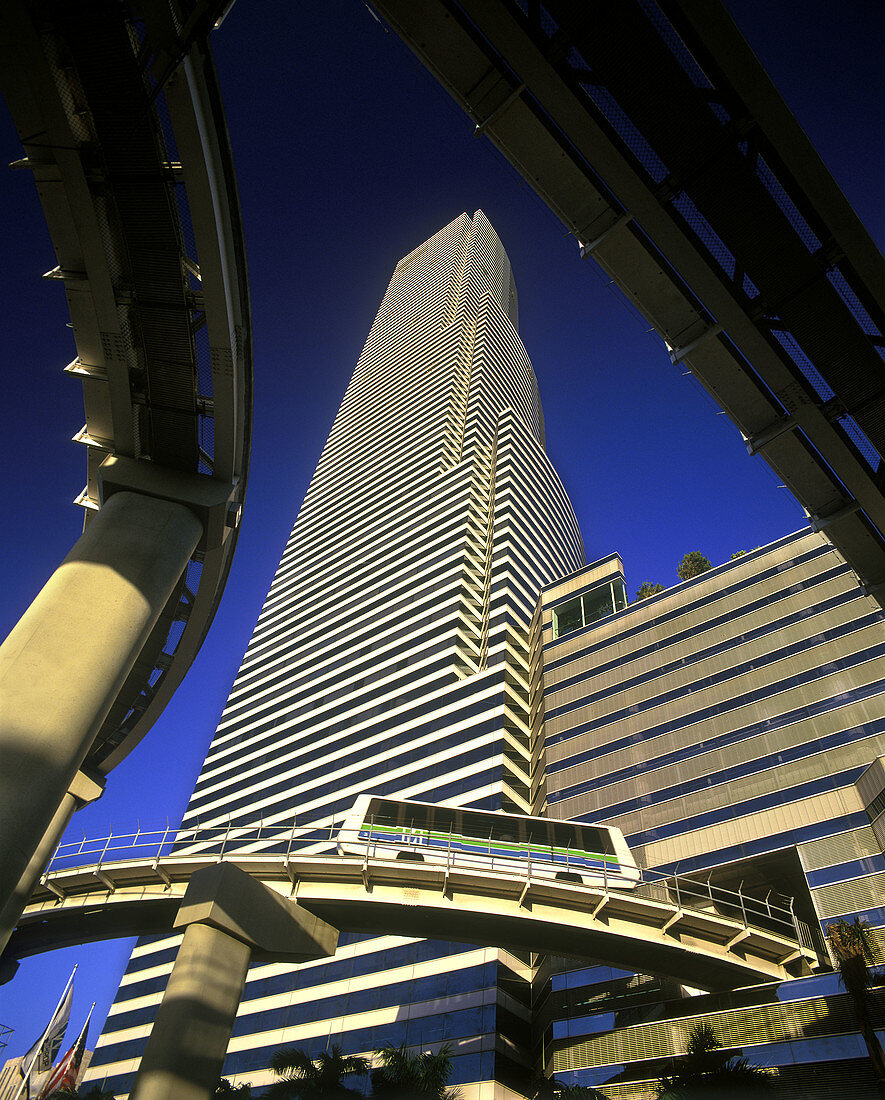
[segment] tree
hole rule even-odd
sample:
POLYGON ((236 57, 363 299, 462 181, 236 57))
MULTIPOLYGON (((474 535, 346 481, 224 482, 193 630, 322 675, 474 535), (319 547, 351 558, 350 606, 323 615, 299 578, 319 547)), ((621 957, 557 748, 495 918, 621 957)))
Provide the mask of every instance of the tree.
POLYGON ((734 1100, 747 1100, 771 1089, 771 1079, 765 1069, 750 1064, 748 1059, 723 1051, 713 1028, 708 1024, 702 1024, 690 1029, 686 1054, 675 1060, 673 1076, 663 1078, 655 1087, 658 1100, 718 1100, 722 1097, 730 1097, 734 1100))
POLYGON ((78 1089, 70 1087, 64 1087, 50 1094, 49 1100, 116 1100, 115 1094, 102 1085, 94 1084, 88 1087, 82 1086, 78 1089))
POLYGON ((382 1064, 371 1070, 372 1100, 458 1100, 460 1090, 446 1086, 453 1068, 449 1045, 434 1053, 412 1054, 404 1045, 397 1047, 388 1045, 377 1052, 382 1064))
POLYGON ((633 602, 637 602, 660 592, 664 591, 664 586, 658 583, 645 581, 637 591, 633 602))
POLYGON ((841 919, 827 926, 827 937, 843 986, 848 994, 872 1063, 874 1078, 879 1091, 885 1093, 885 1058, 872 1021, 872 1000, 871 993, 873 978, 869 968, 876 960, 876 939, 867 921, 856 918, 850 923, 841 919))
POLYGON ((369 1072, 370 1064, 365 1057, 345 1055, 339 1045, 333 1044, 330 1048, 313 1058, 301 1049, 281 1049, 272 1056, 270 1067, 279 1079, 266 1088, 263 1096, 283 1100, 346 1100, 351 1097, 362 1097, 363 1093, 342 1083, 342 1077, 365 1075, 369 1072))
POLYGON ((251 1100, 251 1086, 247 1083, 239 1085, 235 1085, 225 1078, 221 1078, 213 1094, 213 1100, 251 1100))
POLYGON ((691 551, 684 556, 677 568, 677 572, 680 579, 684 581, 703 574, 711 568, 711 561, 699 551, 691 551))
POLYGON ((534 1090, 532 1096, 532 1100, 608 1100, 604 1093, 590 1086, 566 1085, 542 1074, 535 1078, 534 1090))

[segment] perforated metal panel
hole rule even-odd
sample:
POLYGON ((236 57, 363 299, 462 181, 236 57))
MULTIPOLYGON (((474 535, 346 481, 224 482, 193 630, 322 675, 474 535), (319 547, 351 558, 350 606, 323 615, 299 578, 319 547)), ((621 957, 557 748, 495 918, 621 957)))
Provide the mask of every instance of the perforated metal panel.
POLYGON ((872 828, 864 827, 800 845, 799 850, 803 866, 809 871, 880 853, 880 848, 872 828))
POLYGON ((838 916, 885 905, 885 873, 879 873, 841 883, 832 884, 812 891, 816 906, 821 917, 838 916))
POLYGON ((554 1058, 554 1072, 601 1065, 616 1064, 650 1058, 663 1058, 685 1049, 688 1032, 698 1023, 711 1023, 723 1047, 742 1046, 855 1030, 848 997, 841 995, 830 999, 816 998, 805 1001, 758 1006, 751 1011, 735 1010, 672 1021, 664 1021, 627 1028, 579 1041, 567 1048, 556 1051, 554 1058))

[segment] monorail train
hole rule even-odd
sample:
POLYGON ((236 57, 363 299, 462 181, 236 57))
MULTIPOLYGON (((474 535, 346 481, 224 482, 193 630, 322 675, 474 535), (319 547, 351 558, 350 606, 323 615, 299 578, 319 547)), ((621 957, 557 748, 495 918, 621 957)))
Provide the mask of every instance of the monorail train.
POLYGON ((640 872, 619 829, 571 821, 447 806, 366 794, 358 798, 338 834, 338 851, 343 854, 411 860, 524 875, 529 868, 533 876, 621 888, 633 888, 640 881, 640 872))

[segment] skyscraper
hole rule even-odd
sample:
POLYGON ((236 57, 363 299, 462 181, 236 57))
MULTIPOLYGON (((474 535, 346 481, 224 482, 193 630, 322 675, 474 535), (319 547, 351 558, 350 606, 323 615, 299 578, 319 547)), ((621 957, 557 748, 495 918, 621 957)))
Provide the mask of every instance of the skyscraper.
MULTIPOLYGON (((529 811, 528 630, 540 587, 584 564, 583 544, 571 505, 546 455, 537 380, 517 332, 517 297, 508 258, 484 215, 462 215, 398 263, 331 430, 185 814, 184 826, 258 822, 316 827, 313 852, 329 849, 329 832, 363 791, 520 812, 529 811)), ((284 1044, 319 1052, 331 1039, 353 1053, 404 1042, 421 1050, 452 1043, 456 1084, 484 1083, 467 1096, 507 1098, 529 1079, 529 959, 512 952, 393 937, 344 936, 334 960, 297 967, 275 964, 252 967, 224 1071, 260 1082, 272 1052, 284 1044)), ((128 1092, 177 948, 176 937, 139 942, 98 1045, 90 1075, 122 1094, 128 1092)))

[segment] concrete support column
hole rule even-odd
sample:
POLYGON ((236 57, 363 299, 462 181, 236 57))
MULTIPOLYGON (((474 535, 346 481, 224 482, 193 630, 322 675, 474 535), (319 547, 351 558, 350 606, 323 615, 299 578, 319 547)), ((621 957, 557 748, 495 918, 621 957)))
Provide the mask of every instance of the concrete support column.
MULTIPOLYGON (((95 782, 82 772, 78 772, 58 808, 9 900, 0 913, 0 956, 4 950, 21 916, 23 910, 61 839, 75 811, 98 799, 104 791, 103 784, 95 782)), ((9 966, 0 968, 0 985, 10 980, 18 966, 16 962, 9 966)))
POLYGON ((186 930, 140 1066, 131 1100, 210 1100, 218 1082, 253 950, 264 960, 299 962, 333 955, 337 945, 338 930, 229 863, 222 862, 197 871, 191 878, 174 925, 186 930))
POLYGON ((251 954, 251 947, 228 933, 202 923, 188 925, 145 1051, 132 1100, 205 1100, 212 1095, 219 1079, 233 1024, 241 998, 251 954))
POLYGON ((123 490, 110 497, 0 648, 0 908, 8 903, 48 828, 136 658, 175 587, 204 530, 198 517, 186 506, 123 490))

